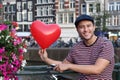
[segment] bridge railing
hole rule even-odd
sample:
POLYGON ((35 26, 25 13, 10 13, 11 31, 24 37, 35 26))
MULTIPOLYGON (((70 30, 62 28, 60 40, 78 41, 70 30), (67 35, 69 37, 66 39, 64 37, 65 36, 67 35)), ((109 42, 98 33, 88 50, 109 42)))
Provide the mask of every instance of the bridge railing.
MULTIPOLYGON (((22 71, 20 71, 16 74, 20 79, 18 80, 50 80, 48 79, 44 79, 42 78, 49 77, 52 75, 50 74, 58 75, 69 78, 72 80, 76 80, 76 78, 78 75, 78 73, 68 70, 69 71, 65 71, 62 73, 55 71, 50 67, 52 66, 45 65, 42 65, 38 66, 25 66, 22 71)), ((116 63, 114 68, 113 75, 113 80, 120 80, 120 63, 116 63)))

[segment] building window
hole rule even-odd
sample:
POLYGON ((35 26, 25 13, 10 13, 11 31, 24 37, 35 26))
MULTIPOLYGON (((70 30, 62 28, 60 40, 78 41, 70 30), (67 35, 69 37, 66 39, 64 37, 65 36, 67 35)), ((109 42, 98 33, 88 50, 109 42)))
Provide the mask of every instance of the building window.
POLYGON ((7 17, 8 16, 4 15, 4 19, 6 22, 7 18, 7 17))
POLYGON ((116 10, 119 11, 120 9, 120 2, 117 2, 116 6, 116 10))
POLYGON ((27 21, 27 11, 23 11, 22 13, 22 17, 23 21, 27 21))
POLYGON ((21 21, 21 16, 22 18, 21 12, 17 12, 17 21, 21 21))
POLYGON ((9 5, 7 8, 7 13, 10 13, 10 9, 11 10, 9 5))
POLYGON ((59 0, 59 9, 64 9, 64 0, 59 0))
POLYGON ((53 0, 48 0, 49 3, 53 3, 53 0))
POLYGON ((74 14, 73 13, 69 13, 69 23, 73 23, 74 21, 74 14))
POLYGON ((16 11, 15 5, 11 5, 11 11, 14 12, 16 11))
POLYGON ((86 13, 86 5, 85 4, 81 4, 81 13, 84 14, 86 13))
POLYGON ((75 0, 70 0, 70 8, 75 8, 75 0))
POLYGON ((11 11, 11 9, 10 4, 9 6, 5 6, 5 8, 4 8, 6 13, 12 12, 11 11))
POLYGON ((120 21, 119 16, 119 15, 117 15, 117 27, 119 24, 119 19, 120 21))
POLYGON ((32 12, 28 12, 28 21, 32 21, 33 17, 32 12))
POLYGON ((39 4, 43 3, 42 0, 37 0, 37 4, 39 4))
POLYGON ((93 4, 89 4, 89 12, 93 12, 93 4))
POLYGON ((13 21, 16 21, 16 15, 14 13, 13 17, 13 21))
POLYGON ((58 23, 63 23, 63 14, 58 14, 58 23))
POLYGON ((43 14, 43 8, 41 7, 37 7, 37 16, 42 16, 43 14))
POLYGON ((32 1, 28 1, 28 9, 31 10, 32 10, 32 1))
POLYGON ((48 9, 48 13, 49 15, 53 15, 53 6, 49 6, 48 9))
POLYGON ((8 20, 12 21, 11 20, 12 17, 10 13, 8 16, 8 20))
POLYGON ((18 28, 17 32, 23 32, 23 26, 21 25, 19 25, 19 30, 18 28))
POLYGON ((110 3, 109 6, 109 11, 113 11, 114 9, 114 3, 110 3))
POLYGON ((4 6, 4 11, 7 12, 7 6, 4 6))
POLYGON ((26 2, 23 2, 22 5, 22 9, 27 9, 27 5, 26 2))
POLYGON ((29 32, 29 28, 28 25, 24 25, 24 32, 29 32))
POLYGON ((43 8, 45 9, 43 10, 44 12, 44 14, 43 12, 44 16, 48 15, 48 7, 47 6, 43 8))
POLYGON ((67 21, 67 13, 65 13, 64 16, 64 23, 67 23, 68 19, 67 21))
POLYGON ((118 25, 120 25, 120 15, 118 15, 118 25))
POLYGON ((115 14, 113 21, 114 20, 113 22, 115 23, 112 25, 117 26, 119 21, 117 14, 116 16, 115 14))
POLYGON ((13 18, 14 14, 11 15, 11 19, 13 22, 13 18))
POLYGON ((19 26, 19 30, 18 28, 17 32, 29 32, 30 30, 29 31, 29 26, 25 24, 23 25, 20 24, 19 26))
POLYGON ((16 15, 14 13, 12 16, 12 20, 15 21, 16 21, 16 15))
POLYGON ((12 6, 10 4, 8 11, 11 12, 12 10, 12 6))
POLYGON ((100 5, 100 3, 97 3, 96 6, 96 12, 101 12, 100 5))
POLYGON ((19 12, 21 9, 21 2, 17 2, 17 8, 19 12))
POLYGON ((48 3, 48 0, 43 0, 43 3, 48 3))

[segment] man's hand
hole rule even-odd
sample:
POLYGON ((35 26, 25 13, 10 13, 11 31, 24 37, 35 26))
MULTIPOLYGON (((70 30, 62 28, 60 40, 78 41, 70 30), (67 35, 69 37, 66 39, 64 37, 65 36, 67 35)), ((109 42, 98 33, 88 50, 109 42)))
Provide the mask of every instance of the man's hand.
POLYGON ((41 51, 40 49, 38 53, 42 61, 44 61, 48 58, 48 54, 46 50, 47 49, 41 49, 41 51))
POLYGON ((59 72, 62 72, 69 69, 70 65, 71 64, 60 63, 62 64, 58 64, 54 67, 54 71, 55 70, 59 72))

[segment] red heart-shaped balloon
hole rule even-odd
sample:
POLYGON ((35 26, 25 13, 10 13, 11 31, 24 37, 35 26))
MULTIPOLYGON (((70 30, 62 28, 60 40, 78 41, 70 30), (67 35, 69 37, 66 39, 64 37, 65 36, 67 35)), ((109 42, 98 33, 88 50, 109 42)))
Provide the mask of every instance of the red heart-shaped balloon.
POLYGON ((31 25, 30 30, 32 35, 36 41, 42 49, 47 48, 54 42, 58 39, 61 33, 61 31, 60 27, 56 24, 46 24, 38 20, 36 21, 34 21, 31 25))

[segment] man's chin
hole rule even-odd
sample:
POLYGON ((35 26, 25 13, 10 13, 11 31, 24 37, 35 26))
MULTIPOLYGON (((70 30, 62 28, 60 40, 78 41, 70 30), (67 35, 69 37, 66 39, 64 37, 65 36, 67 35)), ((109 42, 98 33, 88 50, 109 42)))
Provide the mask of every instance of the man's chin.
POLYGON ((90 40, 92 38, 90 37, 81 37, 81 39, 86 40, 90 40))

